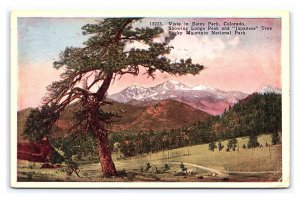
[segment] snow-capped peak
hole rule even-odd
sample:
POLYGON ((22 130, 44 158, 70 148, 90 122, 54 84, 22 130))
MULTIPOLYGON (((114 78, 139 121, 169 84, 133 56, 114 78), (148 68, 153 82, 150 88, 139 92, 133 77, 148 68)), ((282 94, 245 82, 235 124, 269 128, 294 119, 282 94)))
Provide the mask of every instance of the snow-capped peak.
POLYGON ((136 85, 133 85, 128 87, 125 89, 132 90, 145 90, 146 88, 136 85))
POLYGON ((193 86, 192 90, 196 90, 200 91, 205 90, 203 91, 208 90, 216 90, 214 89, 213 88, 201 85, 199 85, 194 87, 193 86))
POLYGON ((214 115, 222 113, 224 111, 224 107, 231 105, 248 96, 245 93, 232 91, 223 91, 218 89, 200 85, 194 87, 190 87, 178 81, 174 80, 170 80, 152 87, 145 88, 136 85, 128 87, 120 92, 110 95, 109 94, 109 98, 122 103, 127 103, 135 105, 145 105, 154 104, 158 101, 171 99, 176 100, 182 102, 209 113, 214 115))
POLYGON ((166 90, 190 90, 191 88, 187 86, 182 83, 175 80, 169 80, 155 87, 156 88, 161 87, 166 90))
POLYGON ((275 88, 269 85, 266 86, 262 88, 262 89, 258 91, 258 93, 263 94, 270 93, 281 94, 281 90, 277 88, 275 88))

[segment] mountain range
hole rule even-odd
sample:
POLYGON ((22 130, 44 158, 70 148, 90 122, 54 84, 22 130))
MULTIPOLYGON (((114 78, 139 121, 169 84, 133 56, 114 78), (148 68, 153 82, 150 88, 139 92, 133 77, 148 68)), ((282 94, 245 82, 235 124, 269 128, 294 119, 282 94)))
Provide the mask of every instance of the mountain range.
POLYGON ((147 88, 142 87, 137 85, 131 86, 117 93, 108 96, 108 98, 118 102, 134 105, 141 106, 145 106, 157 104, 160 100, 167 100, 169 99, 181 102, 189 105, 199 110, 203 111, 212 115, 218 115, 223 113, 225 109, 243 99, 249 95, 239 91, 224 91, 217 89, 200 85, 193 87, 189 87, 180 82, 174 80, 170 80, 163 83, 153 87, 147 88))
MULTIPOLYGON (((172 100, 163 100, 156 104, 147 106, 137 106, 116 102, 111 105, 105 105, 102 110, 109 112, 117 112, 121 116, 119 120, 112 123, 110 130, 115 131, 135 131, 164 130, 176 129, 183 127, 187 127, 195 123, 207 120, 210 116, 209 114, 180 102, 172 100)), ((74 122, 73 119, 73 114, 76 110, 76 104, 72 104, 63 111, 59 120, 54 125, 52 136, 57 137, 65 136, 69 134, 69 130, 74 122)), ((32 109, 28 108, 20 111, 18 111, 18 141, 24 141, 24 128, 26 119, 32 109)))
MULTIPOLYGON (((108 96, 114 105, 106 105, 103 107, 104 111, 112 111, 117 112, 121 115, 121 119, 113 123, 111 127, 112 131, 139 131, 160 130, 177 129, 185 126, 187 127, 197 122, 205 121, 212 115, 219 115, 223 113, 225 109, 240 101, 244 101, 252 95, 237 91, 230 91, 228 92, 213 88, 204 86, 189 87, 177 81, 171 80, 147 89, 139 86, 131 86, 117 93, 108 96)), ((55 124, 53 132, 54 137, 68 134, 68 129, 73 125, 73 114, 76 110, 76 104, 70 104, 62 113, 60 118, 55 124)), ((18 140, 24 140, 23 134, 25 122, 32 108, 28 108, 23 110, 18 111, 18 140)), ((264 94, 273 93, 280 94, 281 90, 274 88, 270 86, 266 86, 253 94, 264 94)))

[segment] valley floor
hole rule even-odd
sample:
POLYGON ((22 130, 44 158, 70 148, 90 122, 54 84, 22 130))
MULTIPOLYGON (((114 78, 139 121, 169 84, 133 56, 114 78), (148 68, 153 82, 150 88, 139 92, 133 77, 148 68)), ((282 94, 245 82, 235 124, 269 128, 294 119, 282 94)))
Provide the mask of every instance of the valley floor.
MULTIPOLYGON (((215 182, 225 181, 234 182, 274 182, 281 180, 282 170, 282 160, 281 145, 266 147, 265 143, 271 144, 271 135, 262 135, 257 139, 263 146, 262 148, 250 149, 243 149, 241 146, 247 142, 247 138, 238 138, 238 151, 226 152, 224 148, 220 153, 217 149, 213 152, 208 150, 208 144, 204 144, 164 151, 156 153, 124 159, 119 157, 117 153, 113 154, 114 161, 118 171, 123 171, 124 177, 106 178, 101 177, 101 167, 99 163, 80 165, 79 177, 74 173, 71 175, 67 175, 67 167, 63 165, 59 168, 49 169, 41 169, 41 164, 27 161, 18 160, 18 181, 45 182, 57 182, 61 181, 66 182, 104 182, 108 181, 119 182, 141 181, 158 182, 215 182), (182 162, 186 171, 182 172, 180 166, 182 162), (151 168, 146 170, 147 163, 150 163, 151 168), (167 163, 168 169, 164 168, 167 163)), ((228 141, 221 143, 226 146, 228 141)))

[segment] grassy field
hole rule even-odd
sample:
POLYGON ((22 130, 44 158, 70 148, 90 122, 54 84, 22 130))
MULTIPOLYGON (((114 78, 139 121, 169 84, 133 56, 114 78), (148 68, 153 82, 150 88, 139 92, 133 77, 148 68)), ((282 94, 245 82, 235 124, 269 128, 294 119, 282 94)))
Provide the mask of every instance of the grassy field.
POLYGON ((226 152, 227 141, 223 141, 224 148, 220 153, 217 149, 213 152, 208 150, 208 144, 198 145, 176 149, 124 159, 118 158, 118 153, 113 153, 113 158, 118 171, 122 171, 125 177, 109 178, 105 178, 101 177, 101 167, 99 163, 80 165, 80 177, 76 176, 75 173, 69 176, 66 171, 67 169, 63 164, 61 168, 49 169, 41 169, 41 164, 37 163, 22 161, 18 161, 18 180, 21 181, 171 181, 236 181, 246 182, 253 181, 278 181, 281 177, 281 145, 266 147, 265 143, 271 144, 271 135, 262 135, 257 139, 263 146, 262 148, 250 149, 243 149, 242 146, 247 143, 248 138, 238 138, 238 145, 239 150, 236 151, 226 152), (187 170, 184 173, 180 167, 181 162, 187 170), (145 171, 148 161, 152 167, 147 171, 145 171), (164 169, 166 163, 170 168, 164 169))

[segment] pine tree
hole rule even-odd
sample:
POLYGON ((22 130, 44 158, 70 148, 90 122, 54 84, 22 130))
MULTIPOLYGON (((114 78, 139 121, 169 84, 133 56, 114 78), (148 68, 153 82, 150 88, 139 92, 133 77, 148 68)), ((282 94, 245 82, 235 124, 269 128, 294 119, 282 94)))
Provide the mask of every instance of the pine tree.
POLYGON ((219 152, 222 151, 223 147, 224 149, 224 144, 223 146, 221 142, 218 143, 218 148, 219 152))
POLYGON ((235 152, 235 150, 237 146, 237 139, 235 138, 231 139, 228 141, 227 147, 230 149, 233 149, 235 152))
POLYGON ((215 142, 211 142, 210 144, 209 142, 208 148, 209 146, 209 150, 213 151, 214 153, 214 151, 217 147, 215 142))
POLYGON ((59 55, 59 59, 53 63, 55 69, 59 69, 64 72, 60 75, 61 79, 52 83, 48 88, 48 92, 44 99, 44 107, 38 110, 32 111, 26 123, 25 133, 31 138, 36 139, 50 134, 53 125, 59 118, 63 110, 72 103, 76 102, 78 106, 74 117, 76 121, 72 130, 82 135, 91 132, 97 142, 100 162, 101 162, 102 172, 104 176, 113 176, 117 175, 116 169, 111 157, 111 152, 109 147, 107 126, 120 116, 114 112, 103 112, 102 106, 111 103, 106 100, 107 92, 111 84, 117 77, 120 78, 126 74, 136 76, 140 74, 140 68, 144 67, 147 75, 154 79, 156 71, 166 72, 172 75, 198 74, 204 67, 198 64, 193 64, 191 59, 181 60, 177 63, 173 63, 166 56, 174 48, 168 44, 175 37, 174 33, 165 33, 161 27, 147 28, 134 27, 134 24, 142 22, 140 18, 107 18, 95 24, 88 24, 82 27, 83 35, 87 35, 91 36, 84 43, 84 47, 66 47, 59 55), (133 48, 128 50, 125 49, 126 44, 131 42, 141 42, 148 46, 148 49, 133 48), (163 42, 156 42, 155 38, 161 37, 163 34, 166 35, 163 42), (81 82, 82 86, 78 86, 81 82))
POLYGON ((252 134, 249 136, 248 144, 248 148, 252 148, 252 149, 257 147, 261 145, 260 144, 258 141, 258 137, 256 135, 252 134))
POLYGON ((273 146, 274 145, 275 145, 279 143, 279 137, 277 132, 275 132, 277 131, 273 132, 271 136, 273 146))

